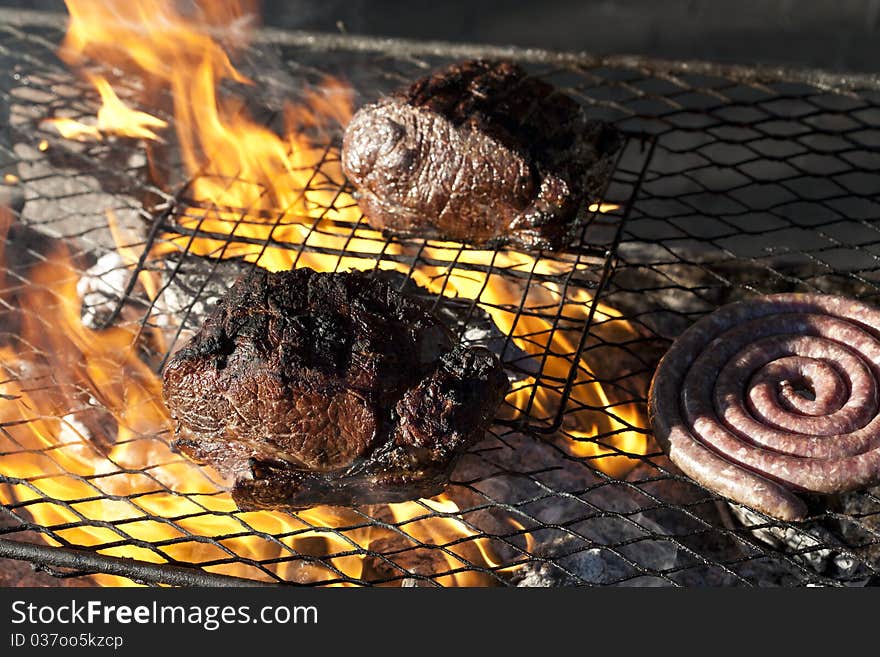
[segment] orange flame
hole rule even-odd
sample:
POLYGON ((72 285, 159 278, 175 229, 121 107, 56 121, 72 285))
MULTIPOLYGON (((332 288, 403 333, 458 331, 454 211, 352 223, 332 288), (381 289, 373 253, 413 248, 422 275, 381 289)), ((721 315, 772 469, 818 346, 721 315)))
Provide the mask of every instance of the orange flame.
MULTIPOLYGON (((34 285, 17 299, 20 330, 15 344, 0 347, 2 373, 0 413, 0 474, 22 482, 0 490, 1 502, 22 504, 38 523, 54 531, 59 540, 97 548, 101 553, 158 562, 172 559, 196 564, 230 560, 231 551, 237 562, 206 566, 208 570, 267 580, 270 573, 239 562, 238 558, 268 561, 289 555, 288 547, 300 554, 341 555, 328 560, 333 569, 291 561, 266 566, 279 577, 299 581, 361 578, 366 551, 375 539, 389 538, 387 530, 358 529, 337 535, 321 528, 363 525, 353 513, 346 510, 315 508, 294 515, 274 512, 238 512, 223 487, 223 480, 208 468, 201 468, 173 454, 165 438, 170 423, 161 400, 161 381, 141 359, 136 330, 122 326, 98 332, 83 328, 76 286, 81 272, 63 247, 59 247, 29 273, 34 285), (95 412, 100 428, 115 427, 114 443, 103 452, 87 418, 95 412), (227 535, 221 547, 196 538, 227 535), (138 540, 160 547, 156 550, 130 545, 138 540), (74 501, 70 509, 43 499, 74 501), (196 539, 180 541, 188 533, 196 539), (165 523, 147 516, 170 519, 165 523), (265 539, 267 533, 281 538, 265 539)), ((484 538, 475 538, 479 548, 466 541, 477 534, 453 517, 423 518, 426 509, 416 501, 388 506, 397 523, 413 523, 402 530, 416 541, 451 547, 446 551, 448 575, 438 578, 443 584, 474 585, 486 583, 485 577, 468 570, 469 560, 491 552, 484 538)), ((441 497, 437 503, 447 515, 459 511, 454 502, 441 497)), ((118 577, 96 576, 103 585, 127 583, 118 577)), ((3 294, 16 289, 1 282, 3 294)))
MULTIPOLYGON (((636 337, 635 329, 610 307, 595 303, 588 290, 541 280, 587 269, 571 255, 539 259, 519 252, 464 249, 458 243, 430 242, 422 247, 388 241, 362 223, 356 201, 342 191, 344 176, 321 131, 330 124, 347 122, 354 107, 350 87, 329 79, 285 112, 286 132, 281 136, 253 120, 240 98, 217 92, 222 82, 249 85, 210 31, 223 26, 227 49, 244 46, 250 29, 250 2, 201 2, 194 13, 183 14, 171 0, 66 0, 72 18, 60 55, 73 66, 95 59, 141 77, 151 96, 170 90, 176 138, 189 179, 187 207, 177 219, 179 231, 163 236, 149 256, 158 258, 176 250, 214 257, 240 257, 273 271, 308 266, 319 270, 372 269, 381 255, 380 266, 401 271, 435 294, 475 299, 519 349, 539 361, 542 373, 519 382, 507 398, 510 416, 528 408, 532 422, 551 418, 564 402, 561 383, 575 371, 567 418, 556 440, 573 456, 586 458, 610 474, 620 475, 636 463, 626 455, 645 453, 644 416, 637 404, 627 402, 605 411, 617 394, 603 386, 596 370, 615 365, 616 346, 636 337), (575 356, 592 306, 602 343, 590 345, 591 360, 575 356), (452 265, 406 265, 419 254, 421 263, 446 262, 452 265), (547 309, 559 309, 556 321, 547 319, 547 309), (518 312, 523 305, 543 313, 518 312), (320 251, 349 253, 341 258, 320 251)), ((252 578, 348 582, 381 571, 395 582, 414 572, 446 585, 475 585, 491 583, 469 565, 506 572, 489 539, 462 522, 456 502, 449 496, 372 508, 386 522, 368 527, 354 511, 317 507, 300 513, 237 512, 218 474, 175 456, 167 445, 168 416, 160 401, 161 382, 142 358, 142 334, 123 326, 95 332, 82 327, 76 287, 79 271, 67 252, 60 248, 31 274, 35 289, 22 296, 20 345, 0 347, 4 383, 0 383, 0 421, 10 429, 0 437, 0 474, 30 480, 0 492, 0 500, 24 504, 37 523, 56 530, 59 539, 117 556, 202 564, 208 570, 252 578), (420 573, 421 565, 374 563, 367 553, 390 541, 433 546, 441 562, 420 573), (79 417, 102 408, 110 412, 101 424, 107 449, 97 449, 95 430, 79 417), (54 387, 69 394, 43 392, 35 382, 51 376, 54 387), (40 500, 48 499, 87 500, 70 509, 40 500), (291 560, 289 549, 300 555, 330 556, 323 561, 291 560), (270 565, 259 568, 241 562, 239 557, 270 565), (224 535, 220 545, 201 539, 224 535), (157 549, 132 547, 139 540, 157 549)), ((88 74, 104 101, 94 127, 81 128, 57 119, 52 125, 79 139, 100 139, 103 134, 124 134, 154 141, 165 122, 124 106, 105 77, 88 74)), ((121 260, 131 270, 139 257, 111 213, 107 218, 121 260)), ((139 284, 152 300, 162 287, 152 274, 139 272, 139 284)), ((612 213, 618 206, 595 203, 589 211, 612 213)), ((150 337, 161 353, 165 338, 157 329, 150 337)), ((100 583, 117 585, 125 580, 101 575, 100 583)), ((528 550, 533 538, 522 532, 528 550)))

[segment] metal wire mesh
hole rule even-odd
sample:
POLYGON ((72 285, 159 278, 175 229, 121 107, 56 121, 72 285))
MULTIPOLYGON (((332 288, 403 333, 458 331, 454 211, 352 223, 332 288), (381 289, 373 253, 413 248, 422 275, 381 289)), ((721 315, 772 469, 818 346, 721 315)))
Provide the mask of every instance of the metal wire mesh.
MULTIPOLYGON (((32 365, 6 369, 2 403, 19 408, 1 415, 0 462, 4 507, 18 521, 0 534, 36 531, 52 545, 269 581, 325 584, 722 585, 866 584, 880 568, 880 498, 876 490, 811 501, 814 514, 806 524, 781 523, 728 504, 679 475, 649 439, 643 406, 653 366, 670 340, 699 316, 732 299, 777 290, 822 290, 876 300, 878 285, 877 182, 880 111, 877 91, 768 79, 748 71, 687 73, 687 66, 612 65, 585 57, 529 58, 528 67, 583 102, 593 116, 613 121, 630 136, 601 199, 615 209, 585 211, 579 241, 565 253, 526 254, 414 239, 389 239, 372 230, 357 210, 338 168, 338 130, 305 136, 298 145, 306 154, 296 208, 272 216, 247 208, 213 208, 193 198, 200 177, 181 178, 171 145, 152 145, 150 166, 140 144, 125 140, 80 144, 58 139, 40 123, 49 115, 93 116, 98 102, 51 54, 62 33, 54 27, 0 24, 0 56, 9 72, 0 89, 4 131, 0 144, 0 175, 9 174, 4 192, 15 219, 7 240, 2 341, 32 365), (254 264, 399 271, 398 283, 441 310, 453 306, 460 340, 493 342, 513 381, 513 390, 487 438, 463 457, 444 498, 391 507, 248 513, 236 511, 216 474, 170 452, 167 426, 142 421, 156 412, 155 381, 121 369, 108 381, 65 379, 64 369, 41 366, 53 354, 21 337, 28 321, 49 328, 68 306, 59 292, 79 285, 83 320, 99 337, 105 325, 128 333, 141 361, 157 372, 169 353, 187 337, 235 275, 254 264), (54 279, 35 275, 56 257, 59 241, 66 248, 66 264, 54 279), (121 385, 128 393, 122 414, 99 393, 121 385), (39 306, 19 302, 32 289, 45 289, 39 306), (108 229, 107 210, 114 212, 116 241, 108 229), (498 335, 483 329, 488 315, 498 335)), ((358 104, 467 52, 407 49, 406 44, 332 49, 278 38, 250 53, 244 65, 264 92, 265 123, 276 121, 281 99, 303 89, 321 89, 328 74, 350 81, 358 104)), ((117 572, 97 559, 66 573, 117 572)), ((149 581, 156 575, 132 570, 130 578, 149 581)))

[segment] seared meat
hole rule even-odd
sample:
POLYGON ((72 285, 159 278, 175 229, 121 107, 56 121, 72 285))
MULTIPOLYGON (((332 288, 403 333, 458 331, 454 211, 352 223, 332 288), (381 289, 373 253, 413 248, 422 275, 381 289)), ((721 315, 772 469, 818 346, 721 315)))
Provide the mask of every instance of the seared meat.
POLYGON ((498 360, 488 349, 454 347, 449 331, 419 304, 381 281, 362 273, 322 273, 301 269, 273 274, 259 269, 239 279, 190 342, 172 357, 164 372, 164 398, 177 426, 176 447, 194 459, 211 464, 234 479, 233 498, 241 509, 300 508, 321 504, 345 505, 406 500, 440 493, 459 453, 482 437, 509 385, 498 360))
POLYGON ((597 200, 622 141, 619 133, 607 124, 586 119, 579 104, 510 62, 470 61, 447 68, 356 112, 345 132, 342 157, 343 170, 357 189, 358 203, 372 226, 393 234, 435 237, 476 243, 511 244, 530 249, 563 248, 572 239, 573 225, 583 201, 597 200))

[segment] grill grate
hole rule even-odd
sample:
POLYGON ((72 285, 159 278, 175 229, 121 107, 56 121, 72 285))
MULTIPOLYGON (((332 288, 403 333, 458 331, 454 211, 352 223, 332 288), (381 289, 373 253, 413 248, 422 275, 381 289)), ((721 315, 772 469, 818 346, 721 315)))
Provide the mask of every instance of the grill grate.
POLYGON ((142 146, 125 140, 87 144, 66 142, 45 131, 40 120, 53 115, 93 116, 98 102, 51 54, 63 33, 55 24, 33 21, 0 23, 0 57, 10 73, 1 84, 0 174, 18 179, 0 189, 13 211, 3 289, 2 343, 25 355, 32 367, 6 368, 0 405, 0 432, 0 473, 3 507, 16 521, 0 534, 36 532, 56 548, 0 541, 0 552, 64 570, 66 577, 99 571, 143 582, 222 583, 223 575, 274 582, 433 585, 470 584, 862 584, 876 580, 880 561, 880 498, 876 490, 812 501, 814 514, 806 524, 782 523, 731 506, 676 473, 651 442, 644 424, 644 402, 653 366, 671 339, 698 317, 729 301, 756 293, 797 290, 844 293, 877 302, 880 246, 876 224, 880 129, 877 80, 578 56, 273 33, 243 63, 262 91, 266 125, 278 121, 279 99, 302 89, 320 89, 326 74, 351 80, 358 105, 453 58, 483 54, 513 56, 584 103, 595 117, 615 121, 629 136, 602 199, 618 209, 585 212, 580 241, 566 254, 484 251, 436 241, 386 239, 365 225, 338 170, 338 129, 308 135, 301 210, 263 217, 248 208, 208 208, 193 200, 196 179, 182 179, 170 146, 151 146, 152 167, 147 167, 142 146), (242 513, 235 510, 216 475, 170 452, 166 427, 143 421, 155 412, 155 395, 131 402, 139 391, 156 392, 147 375, 120 369, 103 387, 130 385, 122 419, 94 379, 68 380, 61 371, 38 366, 47 350, 21 339, 21 326, 34 320, 48 327, 67 308, 51 282, 85 285, 97 300, 84 316, 137 337, 138 359, 157 371, 235 274, 258 259, 261 264, 392 270, 413 276, 436 310, 452 312, 462 341, 487 340, 503 355, 514 388, 489 436, 464 457, 443 500, 420 500, 400 509, 379 505, 350 510, 242 513), (63 241, 70 260, 50 282, 35 273, 52 260, 63 241), (118 252, 107 227, 106 209, 112 210, 129 259, 111 259, 118 252), (17 303, 27 292, 48 288, 40 307, 17 303), (490 315, 499 332, 486 338, 485 317, 490 315), (73 391, 74 407, 59 406, 57 398, 73 391), (218 234, 212 211, 234 234, 218 234), (154 283, 157 294, 144 295, 144 280, 154 283))

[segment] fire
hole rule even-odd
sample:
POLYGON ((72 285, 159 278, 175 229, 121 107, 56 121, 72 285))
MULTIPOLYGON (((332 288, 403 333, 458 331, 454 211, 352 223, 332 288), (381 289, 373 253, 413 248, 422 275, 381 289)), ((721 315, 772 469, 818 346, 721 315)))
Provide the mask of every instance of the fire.
MULTIPOLYGON (((159 141, 159 137, 153 130, 167 127, 167 122, 144 112, 133 110, 123 103, 106 79, 99 75, 87 75, 89 79, 98 91, 103 105, 98 112, 96 125, 89 125, 70 118, 63 117, 47 119, 44 123, 58 131, 65 138, 80 141, 101 141, 105 134, 159 141)), ((43 140, 40 144, 40 150, 47 150, 48 142, 43 140)))
MULTIPOLYGON (((587 268, 572 256, 539 259, 520 252, 465 249, 455 243, 431 242, 422 247, 387 241, 363 223, 354 199, 342 191, 345 180, 325 133, 332 124, 345 124, 353 110, 353 96, 346 84, 329 79, 286 111, 283 135, 256 122, 241 99, 218 89, 251 84, 233 65, 226 51, 244 46, 252 23, 249 2, 203 2, 193 13, 182 13, 171 0, 67 0, 71 21, 60 55, 77 68, 94 59, 144 81, 143 102, 170 90, 173 126, 121 102, 107 78, 86 73, 103 100, 93 127, 66 119, 53 119, 54 128, 74 139, 99 139, 110 133, 153 141, 172 132, 189 180, 175 230, 155 243, 150 259, 181 251, 217 258, 241 257, 272 271, 308 266, 320 270, 373 269, 377 262, 412 276, 418 284, 436 294, 475 299, 513 343, 540 364, 540 373, 518 382, 507 399, 507 416, 547 422, 564 403, 569 411, 556 438, 562 448, 613 475, 621 475, 635 463, 626 455, 646 453, 641 409, 601 383, 601 369, 615 365, 615 346, 636 338, 635 329, 612 308, 595 302, 588 290, 554 281, 587 268), (589 343, 589 358, 576 356, 586 320, 599 327, 602 343, 589 343), (570 399, 563 397, 564 382, 574 370, 570 399), (224 25, 225 49, 210 32, 224 25), (521 305, 544 313, 518 312, 521 305)), ((457 503, 448 496, 353 511, 318 507, 300 513, 237 512, 218 474, 181 458, 168 448, 169 419, 161 401, 161 381, 143 357, 142 341, 148 338, 160 353, 168 347, 159 328, 145 338, 135 326, 93 331, 82 326, 76 285, 81 269, 61 246, 30 273, 35 289, 16 293, 22 324, 17 344, 1 347, 0 421, 7 430, 0 438, 0 473, 21 482, 0 491, 2 502, 22 504, 40 525, 56 529, 58 540, 93 547, 103 553, 152 561, 173 560, 201 565, 207 570, 260 579, 346 583, 381 574, 395 584, 412 571, 446 585, 482 585, 492 581, 470 567, 507 571, 491 541, 462 521, 457 503), (430 570, 369 555, 402 544, 436 546, 430 570), (40 501, 44 499, 87 500, 67 508, 40 501), (382 521, 364 526, 363 512, 382 521), (140 541, 159 550, 132 546, 140 541), (203 538, 224 537, 218 545, 203 538)), ((132 269, 140 256, 109 213, 108 223, 122 261, 132 269)), ((139 284, 152 300, 162 291, 154 274, 139 272, 139 284)), ((590 212, 613 212, 618 206, 595 203, 590 212)), ((522 525, 510 520, 529 548, 531 538, 522 525)), ((125 580, 100 575, 101 584, 120 584, 125 580)))
MULTIPOLYGON (((194 208, 181 220, 181 227, 209 233, 266 239, 266 222, 252 228, 241 214, 273 217, 282 227, 271 234, 275 240, 299 242, 304 234, 296 224, 310 221, 312 211, 328 199, 327 195, 303 191, 302 181, 315 172, 315 149, 301 148, 297 140, 282 137, 252 119, 240 98, 217 93, 223 83, 252 84, 233 66, 225 49, 206 31, 211 26, 222 26, 240 42, 246 40, 247 17, 253 14, 251 2, 202 2, 194 14, 183 13, 179 4, 168 0, 111 0, 98 3, 87 0, 66 0, 72 20, 60 52, 65 61, 76 66, 88 57, 135 71, 154 88, 171 91, 177 143, 190 181, 187 194, 194 208), (228 29, 230 25, 239 27, 241 33, 228 29)), ((316 117, 309 112, 317 111, 322 119, 335 115, 338 120, 347 120, 351 110, 351 97, 346 88, 337 84, 338 104, 331 97, 306 99, 314 110, 290 111, 287 118, 292 127, 314 127, 316 117)), ((119 106, 105 78, 93 77, 104 103, 98 115, 99 131, 101 114, 119 106)), ((224 248, 225 240, 204 240, 191 246, 199 254, 212 255, 224 248)), ((226 257, 241 255, 239 247, 223 252, 226 257)), ((153 124, 141 123, 147 137, 153 124)), ((151 116, 137 112, 142 121, 151 116)))
POLYGON ((63 138, 79 141, 100 141, 103 137, 97 127, 83 123, 74 119, 66 117, 56 117, 58 118, 47 119, 44 124, 55 129, 63 138))
MULTIPOLYGON (((364 553, 376 540, 393 538, 390 531, 363 528, 337 534, 322 528, 363 525, 352 511, 316 508, 294 514, 237 511, 217 474, 186 461, 171 451, 168 443, 169 419, 161 400, 161 381, 140 355, 137 331, 130 327, 116 327, 98 332, 84 328, 80 318, 80 303, 75 288, 81 273, 64 246, 59 246, 28 274, 35 285, 23 291, 1 282, 0 293, 17 295, 15 320, 21 323, 13 344, 0 347, 2 370, 0 418, 4 431, 0 436, 0 474, 16 482, 0 491, 3 503, 23 505, 39 524, 54 530, 58 539, 85 546, 105 546, 100 553, 162 562, 162 557, 196 564, 220 562, 205 569, 260 579, 270 579, 268 572, 238 562, 238 558, 266 561, 292 556, 288 548, 300 554, 341 555, 328 559, 332 568, 294 561, 282 561, 266 568, 292 581, 359 580, 366 565, 364 553), (196 540, 200 537, 226 536, 222 548, 196 540), (45 499, 80 501, 69 508, 40 501, 45 499), (127 544, 140 541, 159 546, 160 553, 127 544), (113 441, 102 450, 100 438, 113 441), (83 524, 87 518, 101 526, 83 524), (147 516, 169 519, 162 523, 147 516)), ((437 500, 389 505, 391 517, 412 540, 444 547, 447 561, 437 582, 450 585, 486 584, 485 577, 467 569, 492 549, 472 530, 452 516, 459 510, 453 501, 441 496, 437 500), (423 504, 432 505, 451 517, 429 518, 423 504)), ((116 577, 97 576, 101 584, 116 585, 126 582, 116 577)), ((9 229, 8 212, 0 229, 9 229)))
POLYGON ((89 76, 99 93, 102 101, 102 105, 97 116, 97 130, 106 133, 143 139, 160 140, 153 130, 167 127, 167 122, 144 112, 131 109, 122 102, 116 94, 107 80, 102 76, 89 76))

